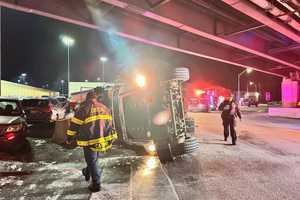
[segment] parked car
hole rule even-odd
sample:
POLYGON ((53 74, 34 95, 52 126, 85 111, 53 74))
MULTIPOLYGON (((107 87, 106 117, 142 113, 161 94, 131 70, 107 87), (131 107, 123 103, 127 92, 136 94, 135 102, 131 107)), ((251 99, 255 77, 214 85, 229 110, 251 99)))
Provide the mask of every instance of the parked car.
MULTIPOLYGON (((217 102, 216 104, 213 100, 215 99, 210 99, 210 97, 208 96, 206 96, 202 98, 197 97, 191 98, 190 98, 188 102, 187 108, 189 112, 209 112, 215 110, 216 110, 217 102)), ((211 97, 213 98, 212 95, 211 97)))
POLYGON ((27 119, 28 123, 49 123, 53 121, 62 119, 64 118, 66 114, 66 110, 68 102, 66 98, 64 97, 46 97, 42 98, 35 98, 23 99, 22 101, 22 105, 24 109, 27 116, 27 119))
POLYGON ((0 151, 3 151, 14 152, 20 149, 25 143, 25 137, 27 129, 26 117, 21 105, 21 103, 18 99, 0 98, 0 151))
POLYGON ((209 111, 209 107, 207 103, 205 103, 201 102, 198 98, 190 98, 188 102, 188 111, 191 112, 207 112, 209 111))
POLYGON ((48 98, 39 98, 41 99, 34 98, 31 98, 27 99, 23 99, 22 101, 22 105, 27 117, 27 122, 31 124, 32 123, 40 123, 44 122, 45 123, 49 123, 51 120, 52 112, 51 107, 50 107, 48 98))

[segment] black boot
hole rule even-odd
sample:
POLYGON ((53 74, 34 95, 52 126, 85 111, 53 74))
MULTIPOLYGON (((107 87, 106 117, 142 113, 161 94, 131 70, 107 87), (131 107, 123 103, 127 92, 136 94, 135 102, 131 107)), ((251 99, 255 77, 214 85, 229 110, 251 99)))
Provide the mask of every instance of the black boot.
POLYGON ((233 139, 232 140, 232 145, 236 145, 236 140, 238 139, 235 138, 233 139))
POLYGON ((101 190, 101 186, 100 183, 91 183, 88 187, 88 189, 92 192, 99 192, 101 190))
POLYGON ((227 137, 226 138, 225 136, 224 141, 227 141, 227 137))
POLYGON ((89 181, 90 179, 90 175, 87 171, 87 168, 83 168, 82 170, 82 174, 85 178, 86 181, 89 181))

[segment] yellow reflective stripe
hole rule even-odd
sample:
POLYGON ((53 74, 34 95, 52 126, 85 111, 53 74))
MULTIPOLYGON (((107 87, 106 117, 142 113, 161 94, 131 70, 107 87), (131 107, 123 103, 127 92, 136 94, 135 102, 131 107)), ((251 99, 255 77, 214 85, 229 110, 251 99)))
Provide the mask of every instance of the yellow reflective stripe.
POLYGON ((98 147, 100 148, 94 147, 96 148, 92 147, 90 148, 91 150, 96 151, 106 151, 112 147, 112 144, 109 145, 105 147, 98 147))
POLYGON ((112 120, 112 116, 110 115, 97 115, 95 116, 89 117, 86 119, 85 119, 84 123, 88 123, 98 120, 102 120, 100 119, 105 120, 112 120))
POLYGON ((74 124, 80 125, 84 124, 84 121, 81 120, 75 117, 72 117, 71 122, 76 123, 74 124))
POLYGON ((70 136, 72 136, 76 135, 77 132, 75 131, 67 130, 67 133, 66 134, 70 136))
POLYGON ((80 140, 77 141, 77 144, 80 146, 88 146, 96 144, 99 144, 104 145, 108 142, 114 139, 117 139, 118 138, 116 132, 115 134, 100 138, 91 140, 84 141, 80 140))

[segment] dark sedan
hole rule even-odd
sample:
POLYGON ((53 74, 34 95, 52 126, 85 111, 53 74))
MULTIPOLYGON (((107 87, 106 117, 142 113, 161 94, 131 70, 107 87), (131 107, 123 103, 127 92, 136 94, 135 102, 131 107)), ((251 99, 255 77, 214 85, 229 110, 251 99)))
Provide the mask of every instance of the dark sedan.
POLYGON ((13 152, 18 151, 25 143, 25 136, 27 128, 27 126, 24 112, 23 111, 20 103, 19 100, 15 99, 5 99, 1 98, 0 101, 0 151, 13 152))

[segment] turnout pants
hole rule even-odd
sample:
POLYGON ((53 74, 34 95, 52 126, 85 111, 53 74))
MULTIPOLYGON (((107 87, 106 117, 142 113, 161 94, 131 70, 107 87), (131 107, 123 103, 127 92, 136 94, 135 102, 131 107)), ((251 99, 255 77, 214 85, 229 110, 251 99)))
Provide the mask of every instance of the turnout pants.
POLYGON ((235 128, 235 119, 234 117, 231 117, 227 118, 223 118, 224 134, 224 138, 227 139, 229 135, 229 131, 230 131, 230 135, 232 140, 232 143, 235 143, 237 139, 235 128))
POLYGON ((100 180, 102 171, 102 168, 98 168, 97 163, 98 157, 99 157, 101 153, 99 152, 92 151, 89 147, 83 147, 84 155, 87 166, 85 169, 86 173, 93 178, 92 179, 92 180, 94 184, 100 184, 100 180))

